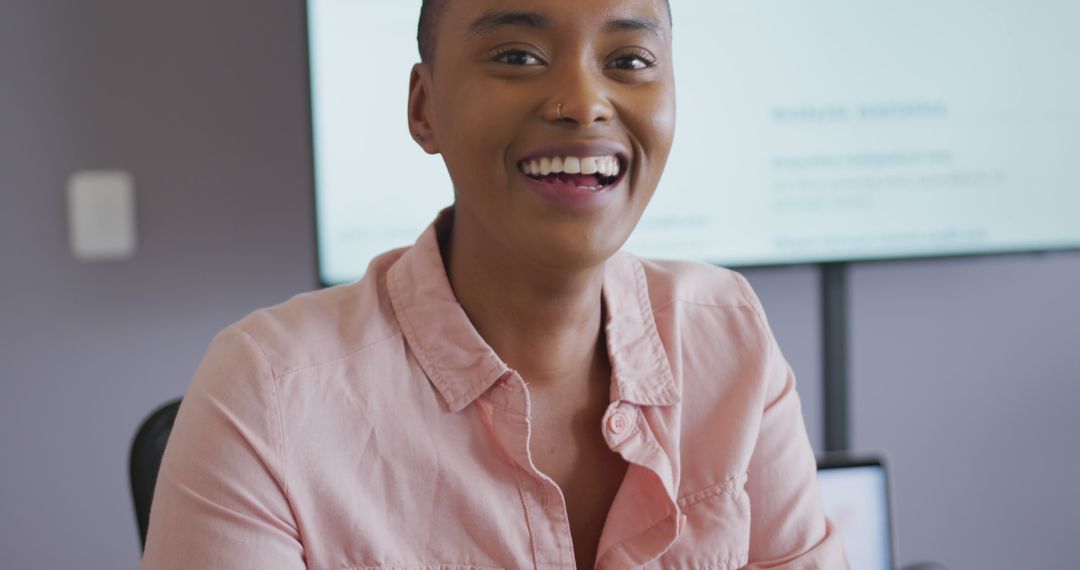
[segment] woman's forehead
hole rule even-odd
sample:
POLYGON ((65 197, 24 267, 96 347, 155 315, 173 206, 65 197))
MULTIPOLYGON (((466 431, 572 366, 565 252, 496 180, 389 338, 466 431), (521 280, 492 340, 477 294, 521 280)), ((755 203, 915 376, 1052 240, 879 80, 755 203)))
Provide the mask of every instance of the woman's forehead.
POLYGON ((526 15, 534 16, 532 23, 553 24, 561 20, 579 21, 583 18, 594 21, 625 18, 629 16, 651 20, 662 26, 670 24, 670 8, 667 0, 444 0, 442 20, 453 20, 452 27, 468 34, 492 25, 516 20, 520 23, 527 23, 526 15))

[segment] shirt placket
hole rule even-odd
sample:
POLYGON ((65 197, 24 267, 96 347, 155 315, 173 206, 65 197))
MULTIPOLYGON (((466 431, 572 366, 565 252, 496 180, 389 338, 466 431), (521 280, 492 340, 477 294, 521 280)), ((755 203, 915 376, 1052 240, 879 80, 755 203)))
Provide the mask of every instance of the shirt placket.
POLYGON ((679 511, 675 497, 676 479, 671 459, 659 443, 638 406, 627 402, 615 401, 609 407, 603 419, 604 436, 610 448, 624 458, 630 466, 609 513, 598 552, 597 567, 607 570, 633 568, 649 563, 663 554, 677 539, 685 524, 685 518, 679 511))
POLYGON ((480 399, 489 431, 513 466, 531 542, 533 559, 537 569, 572 568, 576 565, 568 516, 564 498, 557 484, 537 468, 532 460, 530 448, 531 422, 529 395, 524 382, 516 372, 509 371, 497 382, 495 388, 480 399))
MULTIPOLYGON (((627 476, 615 499, 598 553, 598 568, 631 568, 655 559, 670 547, 682 530, 683 520, 674 497, 675 482, 670 459, 659 444, 637 406, 626 402, 616 401, 611 403, 602 421, 601 429, 610 448, 621 455, 630 465, 627 476), (654 524, 638 530, 630 525, 644 520, 654 524)), ((489 431, 513 466, 532 543, 532 554, 537 568, 572 568, 576 566, 565 500, 556 483, 536 468, 530 453, 530 404, 527 388, 518 374, 509 371, 496 384, 495 388, 480 399, 489 431)))

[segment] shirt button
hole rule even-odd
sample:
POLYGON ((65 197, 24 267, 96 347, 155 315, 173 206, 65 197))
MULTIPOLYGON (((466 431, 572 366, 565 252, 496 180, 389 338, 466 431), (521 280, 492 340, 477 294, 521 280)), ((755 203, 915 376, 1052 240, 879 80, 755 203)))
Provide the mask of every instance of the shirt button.
POLYGON ((621 435, 629 429, 630 425, 630 420, 626 413, 620 411, 616 411, 608 418, 608 428, 611 433, 615 435, 621 435))

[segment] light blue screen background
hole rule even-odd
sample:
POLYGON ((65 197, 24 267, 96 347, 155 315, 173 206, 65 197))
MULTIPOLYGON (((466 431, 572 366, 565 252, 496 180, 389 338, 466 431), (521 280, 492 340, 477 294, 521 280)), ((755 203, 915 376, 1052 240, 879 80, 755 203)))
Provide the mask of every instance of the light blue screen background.
MULTIPOLYGON (((1074 58, 1080 51, 1080 4, 1072 0, 940 0, 933 2, 732 0, 719 2, 673 0, 679 115, 677 135, 665 179, 626 248, 642 256, 692 259, 734 266, 1051 249, 1080 246, 1080 167, 1080 78, 1074 58)), ((309 15, 320 275, 324 282, 337 283, 360 278, 372 256, 413 242, 440 209, 452 203, 452 188, 440 158, 425 155, 409 137, 406 120, 407 85, 411 66, 417 59, 415 37, 419 0, 309 0, 309 15)))

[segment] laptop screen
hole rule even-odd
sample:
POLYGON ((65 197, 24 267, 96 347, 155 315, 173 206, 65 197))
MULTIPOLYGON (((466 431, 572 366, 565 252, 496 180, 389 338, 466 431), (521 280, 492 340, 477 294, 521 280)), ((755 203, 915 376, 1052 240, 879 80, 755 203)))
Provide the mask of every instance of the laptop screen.
POLYGON ((888 492, 885 468, 877 462, 866 462, 874 464, 820 465, 818 472, 818 480, 825 512, 835 524, 844 540, 846 551, 852 570, 892 570, 892 544, 888 492))

